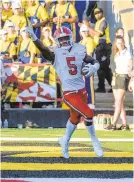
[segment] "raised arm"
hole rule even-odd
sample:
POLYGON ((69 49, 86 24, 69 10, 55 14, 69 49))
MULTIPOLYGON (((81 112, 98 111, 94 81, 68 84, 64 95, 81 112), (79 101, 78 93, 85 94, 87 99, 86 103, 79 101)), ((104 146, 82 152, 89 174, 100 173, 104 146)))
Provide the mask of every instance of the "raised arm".
POLYGON ((42 54, 43 57, 47 60, 49 60, 53 65, 55 57, 55 56, 53 52, 51 52, 49 48, 43 45, 43 43, 38 39, 32 42, 35 44, 35 45, 39 50, 42 54))
POLYGON ((53 64, 54 62, 55 56, 53 52, 51 52, 49 48, 43 45, 43 44, 36 36, 31 28, 27 28, 28 33, 29 33, 31 38, 33 41, 33 42, 35 45, 39 50, 42 54, 42 55, 45 59, 49 61, 53 64))

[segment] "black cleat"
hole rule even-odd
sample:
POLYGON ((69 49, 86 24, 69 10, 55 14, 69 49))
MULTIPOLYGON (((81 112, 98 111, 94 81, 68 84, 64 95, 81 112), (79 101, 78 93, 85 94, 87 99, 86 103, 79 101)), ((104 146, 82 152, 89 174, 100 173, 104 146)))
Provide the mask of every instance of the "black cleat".
POLYGON ((112 88, 107 91, 108 93, 112 93, 113 92, 112 88))
POLYGON ((106 93, 106 92, 105 88, 102 89, 98 87, 95 91, 95 92, 102 93, 106 93))

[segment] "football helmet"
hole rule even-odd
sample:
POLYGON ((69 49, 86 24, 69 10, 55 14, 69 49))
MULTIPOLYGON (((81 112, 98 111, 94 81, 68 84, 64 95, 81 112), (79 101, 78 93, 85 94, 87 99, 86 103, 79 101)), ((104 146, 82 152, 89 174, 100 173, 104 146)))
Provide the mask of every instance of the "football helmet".
POLYGON ((68 50, 71 46, 72 48, 73 43, 73 39, 72 32, 69 28, 63 26, 59 28, 55 31, 54 36, 54 38, 59 49, 60 48, 67 49, 68 50))

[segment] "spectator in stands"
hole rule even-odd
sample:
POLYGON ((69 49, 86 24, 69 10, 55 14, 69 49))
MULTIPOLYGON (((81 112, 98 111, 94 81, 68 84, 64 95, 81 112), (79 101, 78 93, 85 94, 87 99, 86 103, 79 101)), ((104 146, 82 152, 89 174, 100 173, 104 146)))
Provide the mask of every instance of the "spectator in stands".
POLYGON ((37 0, 37 3, 44 7, 46 7, 47 1, 48 0, 37 0))
POLYGON ((62 26, 64 26, 72 30, 72 24, 77 22, 78 21, 78 17, 77 12, 75 8, 70 2, 66 2, 65 0, 58 0, 58 3, 52 7, 51 13, 50 14, 50 18, 52 18, 52 22, 55 24, 53 24, 53 28, 52 32, 53 34, 56 29, 57 28, 58 28, 62 26))
POLYGON ((129 74, 131 73, 132 67, 132 57, 129 50, 126 48, 124 39, 120 36, 117 36, 115 42, 116 44, 114 50, 115 51, 114 54, 115 55, 114 59, 116 67, 113 75, 112 84, 113 92, 115 100, 115 109, 114 113, 113 124, 107 127, 106 129, 111 130, 116 130, 116 125, 118 121, 119 117, 121 117, 123 123, 120 129, 124 130, 128 129, 126 118, 126 114, 124 106, 124 99, 126 92, 128 88, 129 78, 129 74))
POLYGON ((1 37, 0 44, 0 58, 3 63, 11 63, 17 59, 16 53, 16 49, 15 44, 9 41, 8 38, 8 34, 6 30, 1 30, 0 33, 1 37))
POLYGON ((13 14, 12 7, 11 9, 12 3, 11 2, 13 1, 9 0, 2 0, 2 16, 1 27, 3 28, 5 23, 13 14))
POLYGON ((28 3, 27 0, 20 0, 21 7, 22 7, 24 11, 26 11, 28 7, 28 3))
POLYGON ((22 8, 19 3, 13 3, 12 7, 13 9, 14 15, 7 20, 5 24, 5 27, 8 22, 12 22, 15 26, 16 31, 18 31, 19 32, 21 28, 25 27, 30 25, 30 23, 24 14, 23 15, 22 8))
POLYGON ((45 27, 48 22, 49 17, 47 11, 44 7, 39 4, 37 4, 35 0, 28 0, 28 4, 29 6, 26 12, 26 15, 29 19, 33 27, 35 33, 38 38, 40 39, 41 35, 41 27, 45 27))
MULTIPOLYGON (((55 41, 53 37, 52 36, 51 29, 48 27, 44 27, 42 30, 42 39, 43 45, 50 48, 51 49, 53 49, 53 46, 55 46, 55 41)), ((46 62, 46 60, 42 55, 41 53, 41 61, 42 63, 46 62)))
MULTIPOLYGON (((82 39, 80 42, 80 44, 85 45, 86 49, 88 55, 93 57, 94 49, 94 44, 93 40, 89 35, 89 30, 87 26, 85 25, 84 25, 80 27, 80 35, 82 39)), ((88 94, 88 104, 91 109, 95 109, 95 103, 94 103, 95 101, 94 94, 95 96, 94 91, 94 86, 93 79, 94 79, 92 75, 90 78, 85 78, 85 84, 86 90, 88 94)))
POLYGON ((86 25, 82 25, 80 28, 80 33, 81 39, 80 44, 85 45, 86 49, 88 55, 93 56, 95 45, 94 47, 94 42, 92 38, 90 37, 89 33, 89 29, 86 25))
MULTIPOLYGON (((111 87, 112 76, 112 72, 110 66, 109 68, 110 63, 111 47, 112 46, 111 43, 109 35, 109 26, 103 14, 103 10, 101 8, 97 8, 94 10, 94 14, 97 21, 95 25, 95 27, 93 30, 87 20, 83 22, 89 27, 90 36, 94 39, 94 44, 95 42, 96 49, 95 54, 96 52, 96 58, 99 62, 100 64, 100 68, 97 73, 98 75, 99 82, 98 83, 98 88, 94 91, 99 92, 106 92, 105 87, 105 79, 107 80, 110 86, 111 87)), ((112 92, 112 90, 110 87, 110 91, 109 89, 108 92, 112 92)))
POLYGON ((57 45, 55 43, 54 37, 53 39, 52 34, 50 27, 49 29, 49 27, 44 27, 42 30, 43 41, 43 45, 48 47, 53 46, 57 45))
POLYGON ((126 48, 130 50, 129 38, 127 33, 126 33, 122 27, 120 27, 116 29, 115 35, 116 37, 119 36, 123 37, 123 38, 125 41, 125 46, 128 47, 126 48))
POLYGON ((20 46, 19 57, 19 61, 24 64, 30 63, 34 63, 35 62, 35 58, 37 53, 37 50, 34 44, 33 43, 33 42, 30 38, 29 34, 26 30, 26 27, 25 27, 21 29, 20 32, 21 35, 23 40, 22 41, 20 46))
POLYGON ((15 27, 13 23, 12 22, 8 22, 6 25, 6 29, 8 33, 8 37, 9 41, 15 43, 13 44, 17 45, 18 34, 17 33, 15 30, 15 27))
POLYGON ((18 31, 15 30, 15 26, 12 22, 8 22, 7 24, 6 22, 6 29, 8 33, 8 39, 9 41, 14 43, 16 47, 17 53, 18 56, 18 53, 21 40, 22 42, 22 38, 19 33, 19 35, 18 36, 18 31))

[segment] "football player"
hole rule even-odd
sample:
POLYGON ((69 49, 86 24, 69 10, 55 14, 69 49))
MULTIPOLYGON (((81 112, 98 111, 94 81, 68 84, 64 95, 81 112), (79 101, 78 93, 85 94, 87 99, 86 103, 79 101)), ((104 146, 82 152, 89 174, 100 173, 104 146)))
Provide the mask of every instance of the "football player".
POLYGON ((84 118, 86 127, 90 136, 94 151, 98 157, 103 157, 103 151, 101 147, 100 143, 96 135, 93 123, 93 118, 94 114, 93 110, 88 107, 87 100, 87 93, 85 89, 85 85, 83 77, 84 74, 87 78, 88 77, 94 74, 99 68, 99 62, 94 59, 90 56, 86 54, 85 46, 78 44, 73 42, 72 31, 66 27, 61 27, 56 30, 54 36, 56 43, 57 47, 53 49, 54 53, 53 53, 46 47, 42 43, 36 36, 31 29, 28 28, 28 30, 34 43, 41 52, 45 59, 51 61, 51 62, 55 68, 58 75, 60 79, 62 84, 63 98, 65 102, 70 108, 70 118, 66 125, 66 129, 64 137, 59 138, 59 142, 62 148, 62 153, 64 158, 69 158, 68 148, 71 137, 77 126, 80 121, 81 116, 85 117, 84 118))

